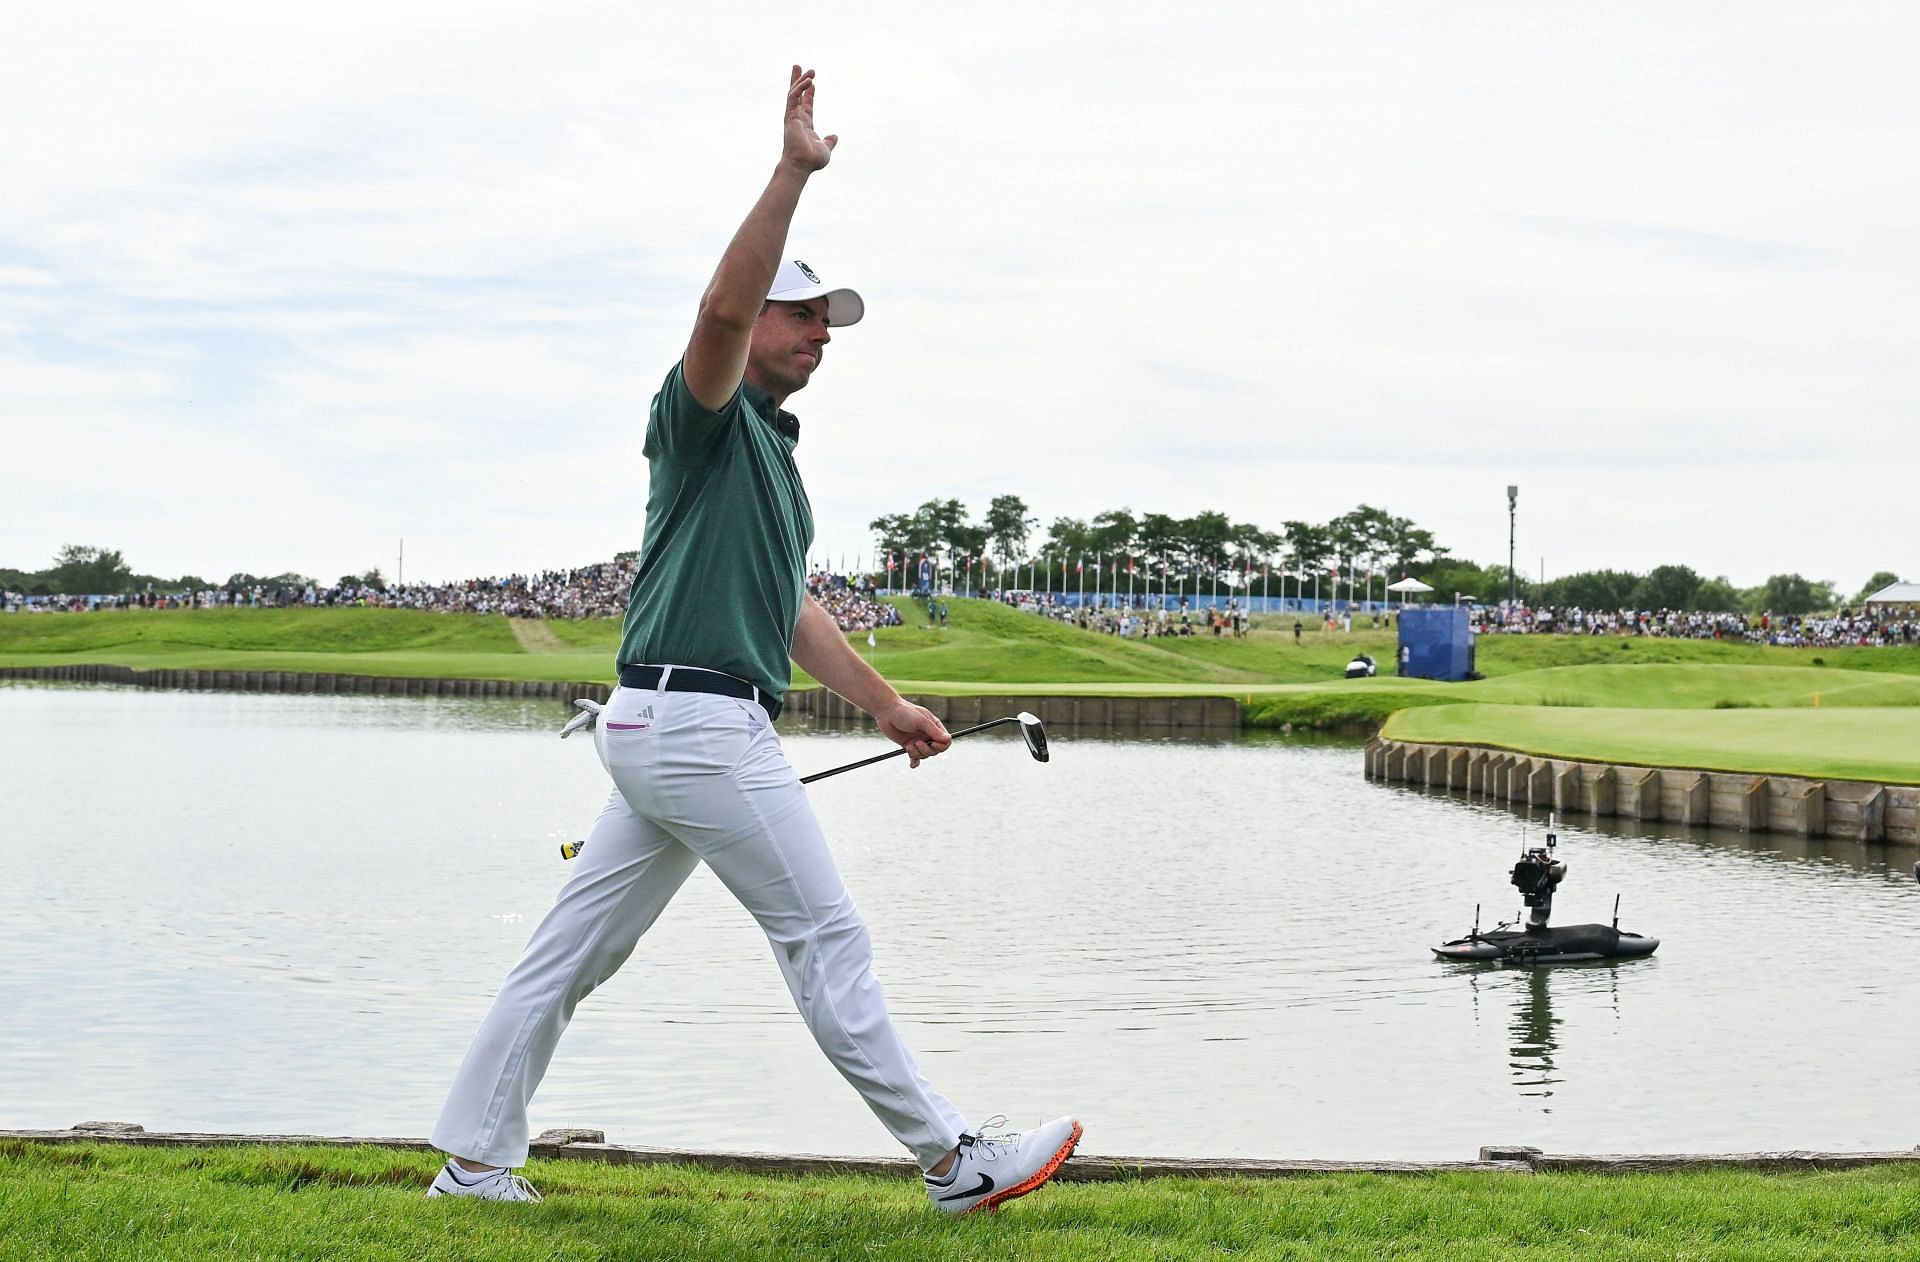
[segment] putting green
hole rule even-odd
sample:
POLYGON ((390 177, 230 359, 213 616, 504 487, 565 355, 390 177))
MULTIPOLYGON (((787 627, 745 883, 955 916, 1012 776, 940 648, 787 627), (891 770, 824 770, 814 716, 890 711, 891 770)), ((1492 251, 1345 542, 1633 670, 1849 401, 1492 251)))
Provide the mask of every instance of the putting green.
POLYGON ((1673 710, 1470 704, 1409 709, 1391 716, 1381 734, 1392 740, 1481 746, 1574 760, 1920 785, 1920 707, 1673 710))

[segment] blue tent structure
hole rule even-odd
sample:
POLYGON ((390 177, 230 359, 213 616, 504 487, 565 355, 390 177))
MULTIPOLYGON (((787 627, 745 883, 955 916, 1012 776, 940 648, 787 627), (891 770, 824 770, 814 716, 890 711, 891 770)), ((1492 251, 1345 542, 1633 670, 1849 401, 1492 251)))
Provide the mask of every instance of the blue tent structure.
POLYGON ((1400 611, 1398 629, 1399 648, 1397 673, 1403 676, 1450 681, 1464 681, 1474 673, 1474 636, 1466 608, 1460 606, 1407 607, 1400 611))

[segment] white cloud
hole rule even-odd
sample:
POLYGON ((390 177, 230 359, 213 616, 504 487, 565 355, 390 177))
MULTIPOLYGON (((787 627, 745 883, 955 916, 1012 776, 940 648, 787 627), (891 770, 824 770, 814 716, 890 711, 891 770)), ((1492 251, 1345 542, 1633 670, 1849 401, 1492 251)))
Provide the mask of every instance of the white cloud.
POLYGON ((1 68, 0 170, 0 427, 16 467, 59 470, 14 491, 0 564, 31 565, 79 538, 123 547, 146 570, 365 569, 405 534, 419 575, 443 577, 589 560, 637 542, 646 398, 683 343, 699 288, 772 163, 786 59, 818 59, 821 119, 844 143, 803 204, 794 249, 867 293, 871 319, 839 336, 819 381, 795 402, 824 551, 864 551, 866 521, 937 495, 1021 494, 1046 518, 1121 505, 1184 513, 1215 507, 1268 524, 1381 503, 1487 560, 1504 545, 1504 484, 1524 484, 1523 519, 1556 570, 1679 560, 1747 583, 1788 568, 1831 577, 1901 561, 1898 496, 1870 493, 1920 456, 1910 355, 1920 105, 1907 86, 1920 20, 1898 5, 1601 8, 1391 3, 1298 8, 983 5, 938 13, 877 4, 660 11, 616 6, 41 6, 11 18, 1 68))

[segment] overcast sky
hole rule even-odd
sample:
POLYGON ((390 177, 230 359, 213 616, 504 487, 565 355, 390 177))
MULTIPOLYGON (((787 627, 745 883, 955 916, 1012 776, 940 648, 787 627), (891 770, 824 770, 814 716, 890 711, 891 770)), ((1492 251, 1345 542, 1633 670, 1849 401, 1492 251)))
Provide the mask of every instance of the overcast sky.
POLYGON ((1528 572, 1681 563, 1749 585, 1789 570, 1855 590, 1878 568, 1920 577, 1912 498, 1919 466, 1920 11, 1904 4, 1156 3, 907 5, 41 4, 0 0, 0 470, 0 565, 40 569, 63 542, 117 546, 142 573, 393 571, 403 536, 410 580, 584 564, 639 545, 646 482, 641 443, 648 399, 683 347, 701 286, 774 164, 788 63, 819 68, 818 123, 842 142, 803 200, 789 252, 866 296, 868 319, 836 336, 814 384, 793 399, 822 554, 872 552, 867 521, 932 498, 1020 494, 1044 521, 1118 506, 1183 515, 1214 508, 1270 528, 1371 503, 1424 524, 1460 555, 1505 561, 1507 483, 1520 484, 1518 554, 1528 572))

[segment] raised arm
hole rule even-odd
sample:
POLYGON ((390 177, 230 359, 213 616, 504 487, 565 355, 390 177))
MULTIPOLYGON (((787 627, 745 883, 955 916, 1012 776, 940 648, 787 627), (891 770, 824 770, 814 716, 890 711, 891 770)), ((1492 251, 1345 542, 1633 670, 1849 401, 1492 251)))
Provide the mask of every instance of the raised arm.
POLYGON ((743 378, 753 329, 782 258, 791 220, 809 176, 827 165, 838 136, 819 137, 814 128, 815 72, 794 65, 786 98, 782 155, 771 180, 727 248, 702 301, 684 361, 684 379, 695 400, 710 410, 719 410, 731 398, 743 378))

